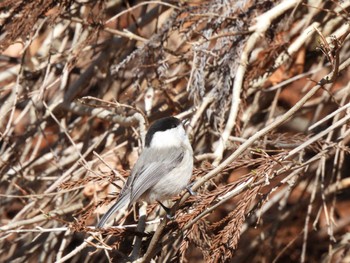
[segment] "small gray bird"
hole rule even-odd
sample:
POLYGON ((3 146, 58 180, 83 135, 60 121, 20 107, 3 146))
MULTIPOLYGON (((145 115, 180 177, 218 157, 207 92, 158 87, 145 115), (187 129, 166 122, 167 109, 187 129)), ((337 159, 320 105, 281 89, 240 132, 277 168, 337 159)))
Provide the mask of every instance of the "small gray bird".
POLYGON ((174 117, 166 117, 155 121, 150 127, 146 135, 145 142, 145 146, 123 188, 116 203, 111 207, 98 223, 96 227, 101 228, 114 213, 123 208, 129 207, 135 202, 142 200, 151 203, 156 201, 160 202, 178 194, 188 185, 192 174, 193 166, 193 151, 183 126, 180 120, 174 117))

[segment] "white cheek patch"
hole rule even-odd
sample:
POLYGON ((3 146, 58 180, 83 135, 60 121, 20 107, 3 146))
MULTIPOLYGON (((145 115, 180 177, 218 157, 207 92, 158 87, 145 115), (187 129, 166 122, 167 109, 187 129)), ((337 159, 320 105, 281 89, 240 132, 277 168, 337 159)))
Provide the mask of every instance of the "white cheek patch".
POLYGON ((182 142, 186 137, 185 131, 184 130, 182 126, 177 126, 179 127, 168 130, 159 132, 156 132, 153 136, 150 147, 162 148, 165 147, 174 147, 172 146, 179 147, 182 143, 182 142))

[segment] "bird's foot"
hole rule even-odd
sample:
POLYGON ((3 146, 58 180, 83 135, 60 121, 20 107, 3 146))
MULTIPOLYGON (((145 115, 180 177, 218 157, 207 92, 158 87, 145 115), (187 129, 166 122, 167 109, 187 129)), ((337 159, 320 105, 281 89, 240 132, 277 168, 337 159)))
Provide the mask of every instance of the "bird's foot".
POLYGON ((176 217, 173 215, 172 216, 172 212, 171 209, 162 204, 160 201, 157 201, 161 207, 165 210, 167 218, 170 220, 172 220, 176 217))
POLYGON ((191 196, 194 196, 198 194, 190 188, 194 185, 194 182, 193 182, 187 186, 186 185, 186 189, 191 196))

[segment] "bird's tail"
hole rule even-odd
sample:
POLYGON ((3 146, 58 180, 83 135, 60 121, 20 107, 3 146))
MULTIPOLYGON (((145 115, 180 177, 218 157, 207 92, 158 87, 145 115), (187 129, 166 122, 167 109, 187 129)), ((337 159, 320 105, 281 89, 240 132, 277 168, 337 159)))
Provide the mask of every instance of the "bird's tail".
POLYGON ((105 213, 96 226, 96 228, 102 228, 104 225, 113 214, 119 210, 126 207, 126 206, 129 207, 130 203, 130 194, 126 194, 121 196, 120 197, 116 203, 105 213))

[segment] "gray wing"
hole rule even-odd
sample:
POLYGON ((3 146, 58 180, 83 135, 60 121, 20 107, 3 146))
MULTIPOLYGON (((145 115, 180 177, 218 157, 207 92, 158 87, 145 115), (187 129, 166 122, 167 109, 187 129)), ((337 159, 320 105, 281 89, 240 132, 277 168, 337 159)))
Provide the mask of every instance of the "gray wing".
POLYGON ((182 161, 184 154, 184 149, 180 147, 176 148, 169 148, 151 151, 149 148, 145 148, 141 154, 134 167, 116 202, 99 221, 96 227, 101 228, 113 214, 125 206, 129 206, 141 196, 145 192, 150 188, 164 176, 177 166, 182 161))
POLYGON ((170 148, 167 148, 155 150, 153 149, 145 148, 141 154, 134 167, 121 194, 122 196, 130 194, 130 204, 137 200, 138 198, 155 184, 164 176, 172 170, 182 161, 184 154, 184 148, 180 147, 174 147, 170 148))

